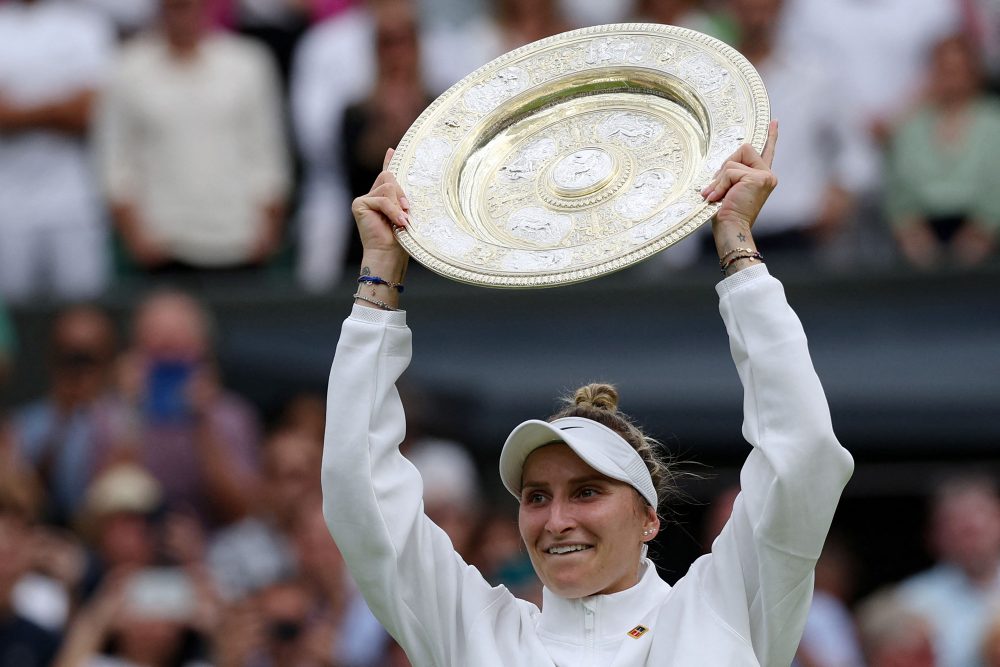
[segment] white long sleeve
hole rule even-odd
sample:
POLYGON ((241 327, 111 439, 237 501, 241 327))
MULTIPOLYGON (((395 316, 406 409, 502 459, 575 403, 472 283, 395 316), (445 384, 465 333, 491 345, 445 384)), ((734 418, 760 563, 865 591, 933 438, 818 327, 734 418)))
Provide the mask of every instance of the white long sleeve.
POLYGON ((742 493, 711 554, 700 559, 673 589, 659 579, 647 560, 639 584, 620 593, 568 600, 545 591, 543 610, 515 598, 503 587, 492 588, 455 553, 446 535, 423 515, 421 477, 397 450, 406 428, 395 383, 410 361, 411 341, 404 314, 356 307, 344 326, 330 378, 327 431, 322 474, 327 523, 373 612, 400 643, 415 666, 650 667, 706 665, 788 667, 802 632, 812 592, 812 574, 842 489, 852 471, 852 458, 835 440, 823 392, 811 364, 801 324, 785 302, 782 286, 762 266, 743 271, 720 284, 720 309, 730 335, 731 351, 745 389, 744 435, 753 447, 742 473, 742 493), (650 629, 635 639, 627 631, 640 624, 650 629))

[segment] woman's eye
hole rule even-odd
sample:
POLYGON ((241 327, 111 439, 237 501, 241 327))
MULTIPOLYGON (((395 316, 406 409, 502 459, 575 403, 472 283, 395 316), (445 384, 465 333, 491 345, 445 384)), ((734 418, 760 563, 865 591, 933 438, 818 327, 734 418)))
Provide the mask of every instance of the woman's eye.
POLYGON ((583 488, 579 493, 580 496, 586 498, 592 497, 597 495, 598 491, 593 488, 583 488))
POLYGON ((544 495, 536 492, 537 493, 530 493, 525 496, 525 500, 527 504, 536 504, 544 501, 545 499, 544 495))

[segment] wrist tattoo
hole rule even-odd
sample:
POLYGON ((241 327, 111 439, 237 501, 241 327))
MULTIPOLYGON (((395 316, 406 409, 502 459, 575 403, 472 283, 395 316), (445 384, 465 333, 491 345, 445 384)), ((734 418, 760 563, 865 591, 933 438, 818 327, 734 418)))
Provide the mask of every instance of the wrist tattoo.
POLYGON ((365 266, 361 268, 361 275, 366 276, 367 276, 371 275, 371 271, 369 267, 365 266))
POLYGON ((745 242, 747 237, 746 236, 746 235, 741 232, 742 233, 739 233, 737 237, 741 242, 745 242))

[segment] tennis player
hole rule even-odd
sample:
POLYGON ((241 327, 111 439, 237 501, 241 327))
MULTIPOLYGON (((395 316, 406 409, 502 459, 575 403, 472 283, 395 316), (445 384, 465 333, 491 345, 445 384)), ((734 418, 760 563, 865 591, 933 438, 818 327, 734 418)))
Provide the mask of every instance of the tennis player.
POLYGON ((513 429, 499 457, 502 482, 519 501, 519 530, 544 589, 542 607, 516 598, 503 587, 492 587, 457 555, 445 533, 424 517, 420 474, 397 450, 406 426, 396 384, 411 358, 411 336, 398 301, 408 261, 392 230, 409 224, 406 196, 390 173, 382 172, 369 194, 355 200, 353 209, 364 246, 363 266, 353 312, 344 324, 329 382, 327 433, 322 471, 325 513, 330 530, 371 609, 418 667, 670 667, 788 667, 796 651, 812 596, 814 567, 854 461, 835 438, 824 393, 813 369, 801 324, 786 302, 782 286, 768 272, 750 234, 755 218, 777 181, 770 169, 778 128, 773 122, 762 155, 745 144, 731 158, 701 195, 722 205, 711 226, 725 277, 716 287, 733 357, 744 388, 744 437, 753 446, 741 473, 741 489, 730 520, 711 548, 674 587, 661 580, 645 553, 660 528, 658 506, 670 489, 653 445, 617 411, 617 394, 606 385, 581 388, 573 405, 550 421, 530 420, 513 429))

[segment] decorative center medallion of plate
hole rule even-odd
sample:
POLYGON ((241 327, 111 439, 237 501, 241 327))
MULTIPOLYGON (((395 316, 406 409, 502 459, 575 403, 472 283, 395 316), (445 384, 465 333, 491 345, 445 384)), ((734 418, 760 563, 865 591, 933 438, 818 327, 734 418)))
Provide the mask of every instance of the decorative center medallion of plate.
POLYGON ((596 147, 588 147, 573 152, 556 161, 553 167, 549 172, 546 184, 556 195, 569 198, 585 196, 594 193, 607 185, 620 170, 617 159, 609 151, 596 147))
POLYGON ((551 161, 537 183, 537 196, 551 207, 563 209, 580 209, 606 200, 614 195, 628 180, 632 172, 632 160, 628 154, 608 144, 600 146, 573 147, 567 152, 551 161))

